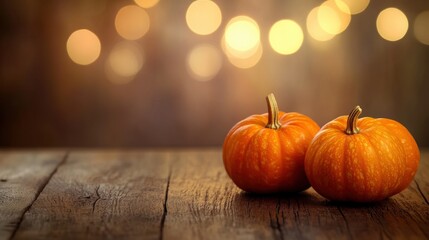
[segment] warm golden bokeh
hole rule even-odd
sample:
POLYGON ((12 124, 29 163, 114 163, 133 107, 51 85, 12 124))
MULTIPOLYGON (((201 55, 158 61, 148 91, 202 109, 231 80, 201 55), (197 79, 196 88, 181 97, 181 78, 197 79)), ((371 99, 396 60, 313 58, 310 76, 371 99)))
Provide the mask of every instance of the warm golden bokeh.
POLYGON ((193 48, 188 55, 187 60, 187 64, 189 72, 194 79, 201 81, 206 81, 210 80, 218 73, 222 66, 222 57, 218 49, 212 45, 208 44, 202 44, 193 48))
POLYGON ((145 10, 135 5, 129 5, 122 8, 117 12, 115 20, 115 26, 118 34, 122 37, 127 40, 136 40, 144 36, 148 31, 150 27, 150 20, 149 16, 145 10))
POLYGON ((285 55, 289 55, 294 53, 299 50, 303 42, 304 38, 303 32, 300 26, 296 22, 292 20, 285 19, 276 22, 272 26, 269 32, 269 41, 271 46, 277 53, 285 55))
POLYGON ((135 3, 141 7, 145 8, 149 8, 154 7, 157 3, 158 5, 159 0, 134 0, 135 3))
POLYGON ((251 18, 247 16, 238 16, 231 19, 226 26, 224 35, 227 46, 233 50, 237 54, 241 53, 246 54, 250 51, 254 51, 258 46, 260 42, 260 30, 258 25, 256 21, 251 18))
POLYGON ((188 26, 191 30, 193 32, 200 35, 208 35, 216 31, 220 25, 222 21, 222 14, 220 9, 216 3, 212 1, 208 0, 197 0, 192 2, 188 8, 186 14, 186 21, 188 26))
POLYGON ((348 10, 348 6, 343 3, 342 1, 338 1, 337 3, 333 0, 328 0, 321 4, 318 10, 317 14, 318 20, 320 25, 323 30, 330 34, 336 35, 346 30, 350 23, 351 19, 350 11, 348 10))
POLYGON ((319 6, 314 8, 309 12, 306 21, 307 30, 311 37, 316 40, 319 41, 327 41, 333 38, 336 35, 326 32, 320 25, 320 23, 318 17, 319 6))
POLYGON ((140 71, 143 65, 145 60, 142 51, 138 45, 132 42, 128 41, 117 43, 111 51, 108 58, 106 66, 106 72, 110 81, 117 83, 124 83, 128 82, 133 79, 136 74, 140 71))
POLYGON ((257 101, 273 91, 284 110, 304 113, 322 125, 336 116, 346 114, 351 106, 362 105, 370 116, 392 118, 404 124, 422 146, 429 147, 429 111, 425 111, 429 86, 428 58, 429 54, 429 0, 399 1, 342 0, 303 1, 287 0, 249 1, 203 0, 176 1, 142 0, 120 1, 92 0, 88 1, 25 1, 2 1, 0 9, 1 21, 0 40, 0 90, 2 115, 0 119, 0 147, 143 147, 219 147, 231 125, 246 116, 266 111, 265 102, 257 101), (380 16, 377 29, 377 16, 384 8, 395 7, 405 13, 388 18, 380 16), (399 36, 382 38, 383 34, 392 32, 399 36), (384 39, 402 39, 392 43, 384 39))
POLYGON ((417 15, 414 22, 414 34, 417 40, 423 44, 428 45, 429 45, 429 11, 424 11, 417 15))
POLYGON ((260 43, 253 49, 240 55, 239 52, 233 50, 227 45, 224 36, 221 41, 221 43, 222 49, 231 64, 236 67, 242 69, 246 69, 254 67, 260 60, 262 56, 263 52, 263 49, 261 44, 260 43))
POLYGON ((377 30, 381 37, 389 41, 398 41, 404 37, 408 30, 408 20, 405 14, 400 10, 396 8, 387 8, 380 12, 377 18, 376 23, 377 30))
MULTIPOLYGON (((349 10, 351 14, 358 14, 364 11, 368 6, 370 2, 370 0, 335 0, 335 1, 339 7, 340 6, 344 3, 347 5, 349 10)), ((340 7, 340 9, 344 9, 342 8, 340 7)), ((347 13, 346 11, 345 13, 347 13)))
POLYGON ((70 58, 76 63, 82 65, 87 65, 93 63, 99 57, 101 50, 101 44, 99 39, 96 34, 87 29, 81 29, 77 30, 70 35, 67 41, 66 46, 67 52, 70 58))

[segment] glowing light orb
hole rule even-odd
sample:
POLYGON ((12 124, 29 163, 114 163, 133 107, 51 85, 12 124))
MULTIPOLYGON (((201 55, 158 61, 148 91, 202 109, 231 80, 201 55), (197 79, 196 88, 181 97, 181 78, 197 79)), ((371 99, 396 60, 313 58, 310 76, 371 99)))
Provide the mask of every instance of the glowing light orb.
POLYGON ((187 62, 188 70, 190 70, 190 74, 197 80, 204 81, 211 80, 218 73, 222 66, 222 57, 217 48, 212 45, 208 44, 203 44, 193 48, 189 54, 187 58, 187 62))
POLYGON ((222 21, 222 14, 220 9, 217 4, 212 1, 208 0, 198 0, 191 3, 187 10, 186 15, 186 21, 189 28, 195 33, 201 35, 208 35, 216 31, 220 25, 222 21))
POLYGON ((303 32, 301 28, 295 21, 289 20, 284 19, 274 23, 270 30, 269 35, 269 41, 271 46, 276 52, 280 54, 287 55, 292 54, 299 50, 303 42, 304 37, 303 32))
POLYGON ((225 42, 228 46, 239 54, 240 52, 245 53, 256 49, 260 42, 260 32, 258 24, 251 18, 247 16, 237 16, 230 20, 226 27, 224 35, 225 39, 225 42))
POLYGON ((318 13, 319 7, 314 7, 309 13, 306 20, 307 30, 310 36, 314 39, 318 41, 327 41, 333 38, 336 35, 326 32, 320 25, 320 23, 318 19, 318 13))
POLYGON ((81 29, 77 30, 70 35, 67 41, 66 46, 67 52, 72 61, 77 64, 84 65, 88 65, 92 63, 97 60, 100 54, 101 50, 101 44, 99 39, 96 34, 87 29, 81 29))
POLYGON ((397 41, 403 38, 408 30, 408 20, 405 14, 400 10, 396 8, 387 8, 380 12, 377 18, 376 23, 377 30, 380 36, 384 39, 390 41, 397 41))
POLYGON ((330 34, 336 35, 346 30, 349 25, 351 20, 351 16, 350 11, 347 6, 343 3, 338 6, 334 0, 328 0, 321 4, 318 10, 317 14, 318 20, 320 25, 323 30, 330 34))
POLYGON ((414 25, 414 34, 417 40, 423 44, 428 45, 429 45, 429 11, 425 11, 421 13, 415 18, 414 25))
POLYGON ((122 37, 127 40, 136 40, 144 36, 148 31, 150 27, 150 21, 149 16, 144 9, 135 5, 129 5, 122 8, 117 12, 115 20, 115 25, 117 33, 122 37))
POLYGON ((138 45, 132 42, 126 41, 117 44, 111 51, 108 57, 107 62, 107 73, 109 78, 112 82, 119 83, 124 83, 128 82, 133 79, 136 74, 140 71, 145 61, 144 56, 142 51, 138 45))
POLYGON ((254 50, 246 52, 244 53, 246 54, 239 55, 238 56, 236 51, 230 51, 232 50, 227 44, 224 36, 221 41, 221 45, 224 52, 227 57, 229 62, 234 66, 238 68, 245 69, 251 68, 255 66, 260 60, 263 54, 263 49, 261 44, 259 43, 254 50))

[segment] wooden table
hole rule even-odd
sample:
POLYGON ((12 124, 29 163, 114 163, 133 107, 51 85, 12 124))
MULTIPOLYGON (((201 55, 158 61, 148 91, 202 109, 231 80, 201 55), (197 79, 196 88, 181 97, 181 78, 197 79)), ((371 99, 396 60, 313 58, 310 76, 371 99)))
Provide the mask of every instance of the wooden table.
POLYGON ((423 151, 419 170, 415 179, 407 190, 389 199, 378 203, 365 205, 347 204, 336 204, 326 200, 311 189, 299 194, 261 196, 244 193, 235 187, 224 171, 220 149, 189 150, 89 151, 0 151, 0 239, 385 239, 429 239, 429 151, 423 151))

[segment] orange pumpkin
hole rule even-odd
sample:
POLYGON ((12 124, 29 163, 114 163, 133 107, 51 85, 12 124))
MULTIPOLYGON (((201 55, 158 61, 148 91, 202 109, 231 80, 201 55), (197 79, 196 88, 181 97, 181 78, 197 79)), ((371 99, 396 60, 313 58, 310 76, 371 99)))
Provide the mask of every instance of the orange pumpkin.
POLYGON ((278 107, 273 94, 267 95, 268 110, 268 114, 257 115, 253 115, 239 122, 231 129, 227 135, 223 145, 223 160, 226 171, 235 184, 244 191, 258 193, 291 192, 298 192, 306 189, 310 186, 305 174, 304 167, 304 162, 305 154, 309 144, 314 136, 320 128, 314 121, 305 115, 293 112, 289 113, 279 112, 278 107))
POLYGON ((413 179, 418 167, 420 153, 417 145, 413 137, 404 126, 394 120, 382 118, 375 119, 368 117, 357 119, 362 111, 358 105, 348 116, 341 116, 323 126, 314 138, 306 153, 305 164, 305 170, 312 187, 320 194, 328 199, 338 201, 365 202, 379 201, 394 195, 405 189, 413 179))

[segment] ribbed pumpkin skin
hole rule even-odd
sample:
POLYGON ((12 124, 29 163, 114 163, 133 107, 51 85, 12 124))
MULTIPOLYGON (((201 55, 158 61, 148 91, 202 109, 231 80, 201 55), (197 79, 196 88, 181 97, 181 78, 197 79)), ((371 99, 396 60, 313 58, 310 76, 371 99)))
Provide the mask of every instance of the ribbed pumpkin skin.
POLYGON ((257 115, 253 115, 245 119, 238 123, 230 130, 225 139, 223 147, 223 160, 226 171, 235 184, 244 191, 256 193, 297 192, 305 190, 310 186, 305 174, 304 167, 304 162, 305 154, 309 144, 314 136, 320 128, 313 120, 306 116, 298 113, 289 113, 279 112, 279 121, 282 127, 278 129, 266 128, 268 120, 268 114, 257 115))
POLYGON ((413 179, 418 167, 420 156, 418 147, 413 137, 404 126, 393 120, 382 118, 377 119, 366 117, 357 120, 357 126, 360 130, 358 134, 349 135, 345 133, 347 122, 347 116, 342 116, 328 123, 317 133, 307 151, 305 161, 305 170, 312 187, 325 198, 336 201, 365 202, 379 201, 394 195, 405 189, 413 179))

